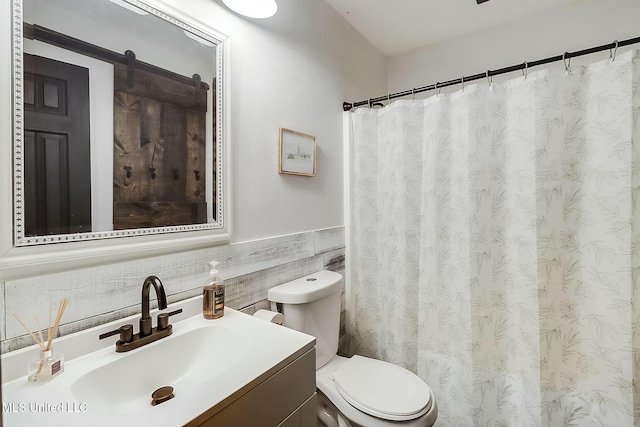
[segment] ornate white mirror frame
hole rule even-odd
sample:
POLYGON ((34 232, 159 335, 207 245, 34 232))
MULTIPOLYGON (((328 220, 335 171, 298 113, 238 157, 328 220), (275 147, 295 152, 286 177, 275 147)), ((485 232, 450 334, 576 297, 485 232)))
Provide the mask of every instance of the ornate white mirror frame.
MULTIPOLYGON (((0 43, 11 43, 13 68, 10 84, 0 71, 0 95, 8 95, 2 99, 12 99, 12 115, 2 114, 0 121, 0 129, 6 130, 2 135, 10 138, 0 143, 0 234, 0 281, 61 271, 93 265, 117 262, 187 250, 192 250, 230 242, 230 196, 229 119, 226 112, 230 111, 228 98, 229 74, 226 69, 228 65, 228 38, 217 31, 194 22, 179 12, 161 4, 155 5, 138 0, 123 0, 149 13, 165 20, 216 45, 216 111, 215 124, 217 203, 214 221, 202 224, 96 232, 25 237, 23 226, 23 106, 23 7, 22 0, 12 0, 11 23, 3 22, 12 28, 10 41, 5 39, 6 35, 0 35, 0 43), (13 117, 13 122, 8 121, 6 116, 13 117)), ((0 113, 4 113, 8 106, 4 103, 0 108, 0 113)))

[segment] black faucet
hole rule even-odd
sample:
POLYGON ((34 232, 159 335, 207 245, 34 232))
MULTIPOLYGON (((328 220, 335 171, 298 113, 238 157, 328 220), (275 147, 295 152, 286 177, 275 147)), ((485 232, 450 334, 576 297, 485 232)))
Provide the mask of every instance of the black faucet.
POLYGON ((103 339, 120 333, 120 339, 116 343, 116 352, 126 352, 140 347, 170 335, 172 334, 172 326, 169 322, 169 317, 182 313, 182 308, 169 313, 162 313, 157 316, 157 328, 152 328, 152 320, 150 314, 150 287, 153 285, 157 296, 159 309, 162 310, 167 308, 166 294, 163 286, 160 280, 155 276, 150 276, 145 279, 142 288, 142 314, 139 322, 140 328, 138 334, 133 335, 133 325, 129 324, 124 325, 117 329, 100 335, 98 339, 103 339))
POLYGON ((155 276, 150 276, 145 279, 142 288, 142 314, 139 323, 139 333, 140 337, 144 337, 150 335, 152 331, 152 321, 149 308, 150 302, 150 287, 152 284, 155 290, 158 302, 158 306, 160 310, 167 308, 166 294, 163 286, 160 280, 155 276))

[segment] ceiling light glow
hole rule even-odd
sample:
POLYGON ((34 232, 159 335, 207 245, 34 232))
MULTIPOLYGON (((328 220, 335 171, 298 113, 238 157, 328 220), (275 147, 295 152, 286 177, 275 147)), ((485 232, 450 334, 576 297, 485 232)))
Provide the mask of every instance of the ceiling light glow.
POLYGON ((217 46, 215 44, 196 35, 186 30, 183 30, 184 34, 189 38, 198 42, 203 45, 207 47, 213 47, 217 46))
POLYGON ((251 18, 267 18, 273 16, 277 11, 277 4, 275 0, 222 0, 225 5, 232 10, 238 13, 251 18))

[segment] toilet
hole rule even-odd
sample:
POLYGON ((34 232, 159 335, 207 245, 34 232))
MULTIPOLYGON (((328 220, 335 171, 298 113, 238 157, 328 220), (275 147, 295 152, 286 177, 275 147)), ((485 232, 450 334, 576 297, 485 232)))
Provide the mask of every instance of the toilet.
POLYGON ((339 334, 341 298, 344 278, 339 273, 324 270, 272 288, 267 292, 273 308, 285 315, 283 325, 316 337, 316 383, 318 394, 318 426, 335 427, 389 427, 401 425, 405 427, 431 427, 435 423, 438 410, 434 395, 426 383, 415 374, 397 365, 361 356, 346 358, 337 355, 339 334))

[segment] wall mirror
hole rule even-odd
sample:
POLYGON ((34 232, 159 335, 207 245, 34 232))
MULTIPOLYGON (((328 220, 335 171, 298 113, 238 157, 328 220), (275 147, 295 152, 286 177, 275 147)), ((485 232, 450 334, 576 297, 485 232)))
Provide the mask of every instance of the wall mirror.
POLYGON ((226 167, 224 49, 225 36, 213 30, 177 19, 175 15, 138 0, 13 0, 13 108, 14 112, 13 147, 13 248, 46 246, 71 243, 101 241, 101 245, 86 246, 100 255, 100 247, 117 247, 133 236, 143 253, 145 244, 158 247, 164 236, 174 242, 165 247, 179 246, 183 233, 202 242, 228 235, 225 220, 228 184, 226 167))

